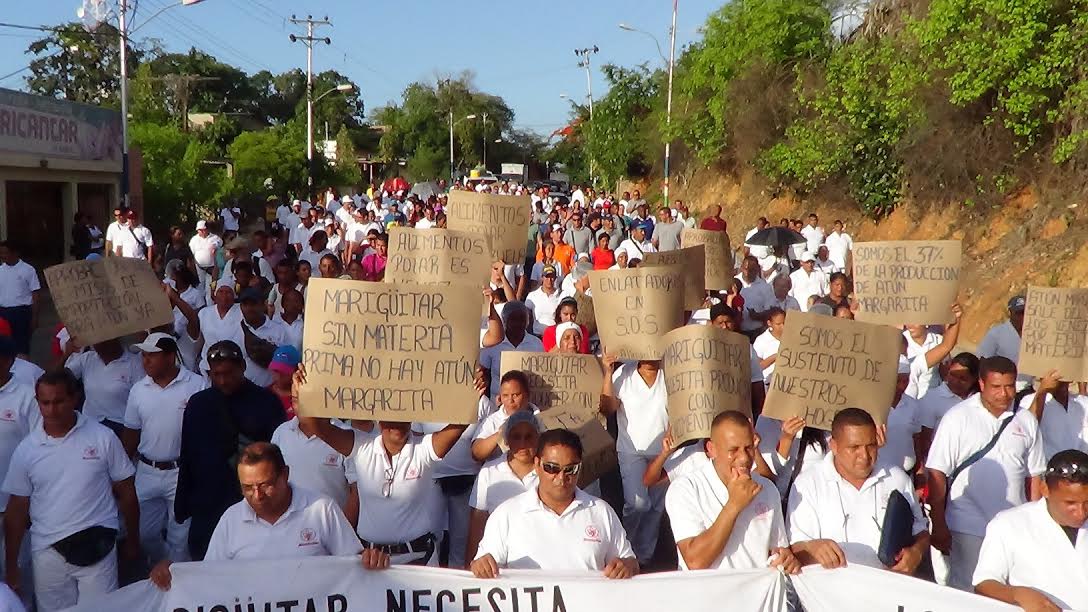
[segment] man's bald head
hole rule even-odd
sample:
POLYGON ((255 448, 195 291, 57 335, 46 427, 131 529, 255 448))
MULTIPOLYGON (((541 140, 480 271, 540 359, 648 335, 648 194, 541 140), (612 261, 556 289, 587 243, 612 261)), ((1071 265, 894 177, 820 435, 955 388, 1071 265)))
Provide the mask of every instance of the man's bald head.
POLYGON ((755 437, 751 422, 745 414, 735 411, 726 411, 717 415, 711 424, 710 439, 706 447, 708 457, 713 461, 716 471, 724 483, 740 477, 748 477, 755 462, 755 437))

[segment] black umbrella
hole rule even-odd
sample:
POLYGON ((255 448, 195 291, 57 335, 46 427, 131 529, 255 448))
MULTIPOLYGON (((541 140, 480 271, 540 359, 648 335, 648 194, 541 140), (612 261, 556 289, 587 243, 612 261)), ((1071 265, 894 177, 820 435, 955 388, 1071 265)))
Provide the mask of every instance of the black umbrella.
POLYGON ((787 247, 794 244, 804 243, 808 241, 803 235, 795 231, 779 226, 774 226, 763 229, 757 232, 745 240, 745 244, 756 246, 779 247, 787 247))

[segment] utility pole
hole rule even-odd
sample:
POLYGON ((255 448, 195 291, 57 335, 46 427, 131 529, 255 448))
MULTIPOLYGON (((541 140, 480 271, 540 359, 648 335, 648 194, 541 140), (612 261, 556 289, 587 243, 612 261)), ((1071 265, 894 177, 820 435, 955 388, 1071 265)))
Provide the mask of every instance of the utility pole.
POLYGON ((487 136, 487 123, 488 115, 485 111, 482 115, 483 148, 482 155, 482 163, 485 172, 487 171, 486 158, 488 137, 487 136))
POLYGON ((672 22, 670 32, 670 53, 668 71, 667 106, 666 125, 666 134, 664 158, 664 183, 663 188, 664 206, 671 207, 669 196, 670 177, 671 135, 670 133, 673 85, 673 77, 675 62, 675 41, 678 0, 673 0, 672 22))
MULTIPOLYGON (((590 47, 574 50, 575 55, 581 58, 577 65, 585 69, 587 80, 587 93, 590 116, 590 125, 592 130, 593 118, 593 100, 592 89, 591 66, 591 56, 599 52, 599 48, 595 45, 590 47)), ((590 172, 592 184, 596 187, 596 178, 594 170, 594 162, 592 156, 590 156, 590 172)), ((591 132, 587 131, 587 143, 591 132)))
POLYGON ((148 80, 155 81, 161 81, 174 89, 175 102, 181 117, 181 128, 184 132, 189 130, 189 102, 191 85, 198 83, 219 81, 221 77, 212 77, 196 75, 178 74, 171 74, 155 77, 149 77, 148 80))
POLYGON ((118 20, 120 39, 120 87, 122 130, 122 166, 121 189, 121 205, 125 207, 129 206, 129 182, 130 176, 129 160, 128 89, 127 56, 128 31, 127 24, 127 0, 118 0, 118 20))
POLYGON ((307 49, 307 76, 306 87, 307 109, 307 190, 309 202, 313 203, 315 197, 314 190, 313 124, 313 78, 312 65, 313 47, 315 42, 323 42, 327 45, 331 45, 331 38, 317 38, 313 36, 315 27, 326 26, 333 26, 327 16, 321 20, 314 20, 312 15, 307 15, 306 19, 299 19, 292 15, 290 21, 296 25, 306 25, 306 37, 301 37, 293 34, 289 36, 290 42, 303 42, 307 49))

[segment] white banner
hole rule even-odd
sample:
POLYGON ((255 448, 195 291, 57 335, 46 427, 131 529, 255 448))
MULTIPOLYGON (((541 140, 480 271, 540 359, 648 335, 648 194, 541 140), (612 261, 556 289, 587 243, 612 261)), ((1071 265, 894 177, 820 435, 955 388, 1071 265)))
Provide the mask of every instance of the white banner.
POLYGON ((383 571, 365 571, 357 558, 318 557, 293 560, 184 563, 172 566, 172 589, 164 594, 145 581, 70 608, 70 612, 99 612, 116 609, 126 612, 402 612, 532 612, 587 611, 657 612, 671 610, 718 612, 724 609, 757 612, 785 611, 785 576, 773 570, 722 572, 714 571, 650 574, 619 582, 586 572, 505 571, 499 580, 481 580, 464 571, 400 566, 383 571))
POLYGON ((991 599, 884 570, 858 565, 853 565, 829 571, 817 566, 806 567, 800 575, 790 577, 792 583, 806 612, 870 612, 879 610, 893 612, 1019 612, 1020 608, 991 599))

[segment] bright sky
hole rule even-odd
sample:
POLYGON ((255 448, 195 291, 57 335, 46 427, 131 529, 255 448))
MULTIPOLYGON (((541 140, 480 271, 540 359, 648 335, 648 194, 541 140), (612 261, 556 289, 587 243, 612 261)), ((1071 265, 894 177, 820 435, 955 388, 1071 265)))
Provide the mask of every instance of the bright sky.
MULTIPOLYGON (((134 38, 157 37, 168 50, 183 52, 193 45, 251 73, 265 68, 277 74, 294 67, 305 68, 305 47, 288 41, 288 34, 305 32, 287 21, 291 14, 329 17, 334 27, 320 27, 314 35, 332 37, 333 46, 315 45, 314 72, 334 68, 359 84, 367 111, 399 97, 409 83, 472 70, 480 90, 502 96, 516 113, 516 125, 546 135, 566 122, 570 105, 560 94, 582 101, 586 94, 586 78, 572 50, 597 45, 601 51, 593 57, 593 91, 599 99, 606 88, 598 67, 606 62, 627 66, 649 61, 652 67, 663 64, 650 37, 617 28, 620 21, 656 35, 667 58, 671 0, 552 0, 544 3, 525 0, 205 0, 199 5, 172 7, 136 31, 134 38)), ((73 20, 81 0, 5 1, 1 22, 31 25, 54 25, 73 20)), ((0 27, 0 77, 21 69, 32 59, 24 50, 41 33, 0 27)), ((699 36, 698 29, 723 0, 679 0, 677 51, 699 36)), ((181 0, 140 0, 135 25, 139 26, 160 9, 181 0)), ((0 87, 23 89, 26 71, 0 81, 0 87)))

